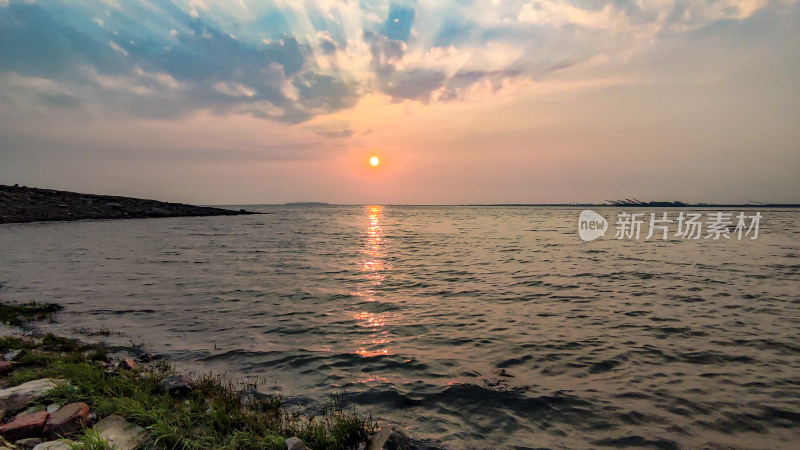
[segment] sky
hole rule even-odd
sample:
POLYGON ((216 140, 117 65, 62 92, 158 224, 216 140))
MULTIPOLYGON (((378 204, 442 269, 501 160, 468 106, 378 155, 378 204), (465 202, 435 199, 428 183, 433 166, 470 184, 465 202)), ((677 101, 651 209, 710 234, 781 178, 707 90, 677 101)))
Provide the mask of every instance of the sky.
POLYGON ((786 0, 654 1, 547 0, 319 1, 211 0, 0 0, 0 183, 202 204, 247 204, 310 201, 356 204, 556 203, 591 202, 634 197, 647 201, 800 203, 800 3, 786 0), (382 161, 376 168, 367 163, 373 155, 382 161))

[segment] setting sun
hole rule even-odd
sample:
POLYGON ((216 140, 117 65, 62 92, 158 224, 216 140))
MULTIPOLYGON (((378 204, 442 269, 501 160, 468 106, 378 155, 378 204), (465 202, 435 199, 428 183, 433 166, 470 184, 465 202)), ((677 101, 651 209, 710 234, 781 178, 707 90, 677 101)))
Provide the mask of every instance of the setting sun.
POLYGON ((371 166, 378 166, 380 162, 379 158, 375 156, 372 156, 369 161, 371 166))

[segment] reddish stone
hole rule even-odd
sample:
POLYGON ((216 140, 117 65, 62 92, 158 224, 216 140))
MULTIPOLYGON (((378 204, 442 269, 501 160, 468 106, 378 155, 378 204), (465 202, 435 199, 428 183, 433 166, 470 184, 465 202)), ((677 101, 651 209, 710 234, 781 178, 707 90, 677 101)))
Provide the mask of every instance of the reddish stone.
POLYGON ((124 369, 128 370, 132 370, 136 365, 136 364, 133 359, 129 358, 125 358, 119 363, 118 367, 124 369))
POLYGON ((51 415, 44 428, 44 435, 49 439, 55 439, 80 430, 87 423, 89 412, 89 406, 83 402, 78 402, 63 406, 51 415))
POLYGON ((0 361, 0 375, 4 375, 13 370, 14 366, 15 365, 11 362, 7 361, 0 361))
POLYGON ((41 436, 45 425, 50 415, 45 411, 38 412, 19 416, 12 421, 4 425, 0 426, 0 435, 12 442, 22 439, 41 436))

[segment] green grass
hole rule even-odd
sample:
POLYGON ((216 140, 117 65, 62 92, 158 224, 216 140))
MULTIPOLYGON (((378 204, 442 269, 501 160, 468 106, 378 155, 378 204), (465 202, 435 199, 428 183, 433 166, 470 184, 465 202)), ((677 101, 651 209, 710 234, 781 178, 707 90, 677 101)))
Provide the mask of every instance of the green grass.
MULTIPOLYGON (((291 412, 284 408, 280 397, 251 398, 244 406, 240 390, 254 385, 237 385, 218 376, 206 375, 194 380, 194 389, 185 397, 175 397, 160 391, 158 382, 174 371, 164 362, 140 366, 135 370, 107 369, 103 363, 108 357, 103 349, 49 334, 37 340, 8 337, 0 338, 0 351, 22 350, 18 367, 0 382, 3 386, 10 386, 45 377, 62 378, 69 381, 69 385, 59 386, 33 406, 42 407, 52 403, 86 402, 99 418, 115 413, 145 428, 153 438, 156 448, 185 449, 285 449, 285 438, 297 436, 313 449, 352 449, 367 440, 376 427, 370 418, 361 418, 352 410, 345 410, 334 395, 319 415, 291 412)), ((90 429, 75 438, 76 448, 97 449, 105 448, 90 429)))
POLYGON ((19 326, 27 322, 38 320, 49 319, 55 313, 63 308, 61 305, 31 301, 23 303, 14 303, 0 302, 0 322, 10 325, 19 326))
POLYGON ((71 447, 74 450, 113 450, 113 447, 110 446, 107 441, 102 438, 99 433, 92 429, 87 429, 82 435, 73 440, 71 447))

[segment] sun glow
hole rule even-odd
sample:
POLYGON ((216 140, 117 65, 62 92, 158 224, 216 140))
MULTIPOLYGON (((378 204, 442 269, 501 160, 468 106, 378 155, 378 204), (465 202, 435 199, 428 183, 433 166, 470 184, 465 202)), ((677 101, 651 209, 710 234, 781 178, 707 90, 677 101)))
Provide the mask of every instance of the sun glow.
POLYGON ((369 161, 370 165, 374 167, 379 165, 380 163, 380 161, 378 157, 376 156, 372 156, 369 161))

